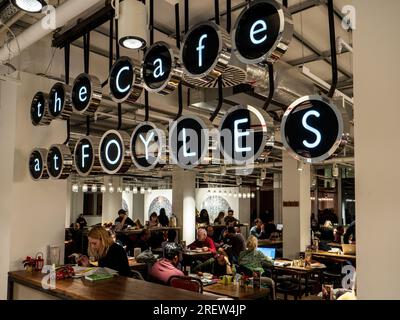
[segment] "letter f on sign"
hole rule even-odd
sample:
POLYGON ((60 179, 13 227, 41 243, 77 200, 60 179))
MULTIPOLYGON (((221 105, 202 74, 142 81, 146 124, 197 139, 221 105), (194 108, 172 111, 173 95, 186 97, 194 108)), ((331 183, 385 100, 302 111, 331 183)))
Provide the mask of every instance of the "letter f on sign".
POLYGON ((202 53, 205 48, 205 46, 203 44, 203 40, 207 38, 208 37, 207 34, 203 34, 199 39, 198 47, 195 49, 199 52, 198 55, 198 63, 199 67, 202 67, 203 63, 203 55, 202 53))

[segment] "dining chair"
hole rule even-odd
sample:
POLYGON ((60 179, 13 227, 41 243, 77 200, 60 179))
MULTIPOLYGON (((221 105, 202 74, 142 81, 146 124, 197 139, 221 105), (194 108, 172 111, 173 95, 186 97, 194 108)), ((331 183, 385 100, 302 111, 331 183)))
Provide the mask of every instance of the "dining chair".
POLYGON ((168 280, 168 284, 173 287, 200 293, 203 293, 203 285, 200 279, 188 276, 173 276, 168 280))

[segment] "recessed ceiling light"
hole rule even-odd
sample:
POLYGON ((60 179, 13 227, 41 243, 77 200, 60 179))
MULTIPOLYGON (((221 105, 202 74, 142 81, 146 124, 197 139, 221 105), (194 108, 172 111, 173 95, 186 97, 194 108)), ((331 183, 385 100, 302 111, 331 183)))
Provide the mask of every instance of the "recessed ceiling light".
POLYGON ((131 37, 133 38, 128 38, 120 39, 120 45, 128 49, 141 49, 145 47, 146 46, 146 42, 143 41, 143 40, 135 38, 131 37))
POLYGON ((12 0, 13 5, 24 11, 34 13, 41 12, 43 8, 43 7, 47 6, 47 3, 43 0, 12 0))

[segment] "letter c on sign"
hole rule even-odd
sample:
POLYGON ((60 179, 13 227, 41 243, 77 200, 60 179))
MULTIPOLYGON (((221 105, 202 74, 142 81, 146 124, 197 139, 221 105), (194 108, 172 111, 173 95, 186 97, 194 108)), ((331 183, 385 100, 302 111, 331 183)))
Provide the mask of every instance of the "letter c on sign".
POLYGON ((130 68, 128 66, 124 66, 126 67, 121 68, 118 73, 116 77, 116 86, 119 92, 123 93, 128 91, 130 89, 130 85, 128 85, 124 88, 121 88, 119 84, 119 79, 121 74, 125 71, 129 71, 130 68))
POLYGON ((317 147, 320 144, 321 140, 321 135, 319 131, 312 127, 307 124, 307 120, 309 116, 314 116, 318 118, 320 117, 320 113, 314 110, 312 110, 307 112, 306 112, 302 120, 302 124, 304 127, 306 129, 310 131, 316 135, 316 140, 314 143, 310 143, 305 140, 303 140, 303 145, 310 149, 317 147))

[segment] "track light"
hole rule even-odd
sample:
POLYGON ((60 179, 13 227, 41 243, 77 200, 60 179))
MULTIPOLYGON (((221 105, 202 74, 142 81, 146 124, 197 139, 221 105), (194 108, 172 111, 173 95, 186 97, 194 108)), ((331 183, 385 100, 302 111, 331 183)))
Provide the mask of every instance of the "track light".
POLYGON ((302 170, 303 172, 304 167, 304 163, 302 161, 298 161, 297 164, 297 170, 301 172, 302 170))
POLYGON ((86 184, 85 183, 82 187, 82 192, 84 193, 88 192, 88 185, 86 184))
POLYGON ((142 49, 147 46, 148 38, 148 28, 147 9, 145 4, 140 1, 134 0, 125 0, 120 3, 120 13, 118 21, 118 34, 119 38, 118 40, 120 45, 128 49, 142 49))
POLYGON ((79 188, 78 184, 74 184, 73 186, 72 184, 72 191, 75 193, 79 192, 79 188))
POLYGON ((337 163, 333 164, 332 172, 332 176, 334 177, 338 177, 339 175, 339 169, 337 164, 335 164, 337 163))
POLYGON ((109 191, 110 193, 114 193, 115 190, 113 186, 112 185, 109 187, 109 191))
POLYGON ((97 191, 97 185, 93 184, 91 187, 91 191, 94 193, 98 192, 97 191))
POLYGON ((102 185, 100 191, 103 193, 105 193, 107 190, 105 185, 102 185))
POLYGON ((152 188, 150 187, 148 187, 147 191, 148 193, 152 193, 152 188))
POLYGON ((263 181, 264 180, 266 179, 267 171, 264 167, 263 169, 261 169, 260 177, 263 181))
POLYGON ((145 194, 145 189, 146 188, 142 187, 140 189, 140 194, 145 194))
POLYGON ((43 7, 47 6, 47 3, 43 0, 11 0, 13 5, 22 10, 26 12, 35 13, 41 12, 43 8, 43 7))
POLYGON ((332 179, 331 182, 331 188, 336 188, 336 179, 332 179))
POLYGON ((137 194, 138 192, 138 188, 137 187, 133 187, 133 194, 137 194))
POLYGON ((128 193, 131 191, 129 186, 126 186, 125 188, 125 192, 129 192, 128 193))
POLYGON ((251 198, 255 199, 253 198, 255 198, 255 193, 253 191, 251 194, 251 198))

